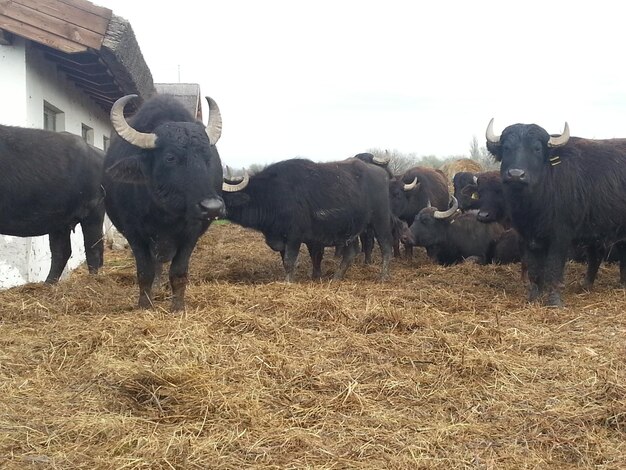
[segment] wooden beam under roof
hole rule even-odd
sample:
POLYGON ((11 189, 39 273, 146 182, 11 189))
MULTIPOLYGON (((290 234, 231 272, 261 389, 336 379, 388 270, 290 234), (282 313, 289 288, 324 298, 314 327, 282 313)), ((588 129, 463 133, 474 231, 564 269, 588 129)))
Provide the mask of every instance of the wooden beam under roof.
POLYGON ((111 10, 97 6, 85 0, 0 0, 0 27, 15 34, 64 52, 71 53, 85 51, 89 49, 99 50, 104 39, 112 14, 111 10))

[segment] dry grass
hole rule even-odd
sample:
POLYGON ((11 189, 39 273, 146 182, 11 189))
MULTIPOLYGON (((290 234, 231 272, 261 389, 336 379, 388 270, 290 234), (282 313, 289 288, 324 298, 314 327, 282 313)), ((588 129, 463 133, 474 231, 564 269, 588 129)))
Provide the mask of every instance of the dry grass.
MULTIPOLYGON (((617 267, 602 267, 594 293, 576 293, 575 281, 582 277, 582 266, 571 264, 564 298, 569 308, 555 310, 526 305, 518 267, 464 265, 447 268, 432 265, 422 257, 410 262, 394 260, 391 283, 376 283, 379 266, 353 265, 344 282, 309 282, 307 256, 302 255, 296 284, 284 284, 280 257, 267 248, 259 235, 232 225, 212 226, 194 253, 185 315, 171 316, 166 292, 159 294, 155 311, 137 310, 134 265, 129 252, 107 252, 105 272, 94 279, 81 269, 57 286, 31 285, 0 292, 0 467, 61 469, 352 468, 372 469, 439 468, 517 469, 522 468, 626 468, 626 293, 617 286, 617 267)), ((331 274, 338 264, 328 256, 323 267, 331 274)))

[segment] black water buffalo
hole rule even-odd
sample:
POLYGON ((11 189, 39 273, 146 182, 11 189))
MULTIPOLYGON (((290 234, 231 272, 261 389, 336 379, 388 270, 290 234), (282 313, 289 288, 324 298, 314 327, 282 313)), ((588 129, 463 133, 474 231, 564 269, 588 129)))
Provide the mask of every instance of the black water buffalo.
POLYGON ((484 224, 477 221, 475 213, 457 213, 458 203, 453 196, 453 206, 445 211, 440 211, 433 207, 426 207, 419 212, 410 228, 415 245, 425 247, 429 256, 438 263, 444 265, 449 265, 457 263, 469 258, 477 258, 479 263, 483 264, 492 262, 496 243, 504 231, 500 224, 484 224))
POLYGON ((467 172, 463 171, 455 174, 452 180, 453 188, 453 193, 458 202, 460 210, 464 212, 476 209, 477 207, 477 201, 478 195, 476 191, 476 185, 477 173, 467 172))
POLYGON ((390 157, 388 156, 383 157, 379 156, 375 156, 374 154, 367 152, 357 154, 353 157, 367 163, 379 166, 386 170, 391 179, 393 175, 389 167, 390 157))
POLYGON ((341 265, 334 279, 342 279, 356 254, 354 241, 368 226, 372 228, 381 247, 383 256, 382 279, 387 278, 391 251, 392 238, 390 220, 388 177, 384 169, 363 162, 354 157, 340 162, 316 163, 302 159, 287 160, 270 165, 260 172, 250 177, 247 186, 239 192, 224 194, 228 219, 240 225, 258 230, 263 233, 269 247, 281 253, 287 281, 293 281, 296 262, 301 244, 306 244, 312 259, 314 280, 321 276, 321 263, 324 246, 345 245, 341 265))
MULTIPOLYGON (((439 169, 444 175, 448 184, 449 190, 450 192, 454 192, 455 188, 454 183, 454 176, 460 173, 468 173, 475 174, 484 171, 480 163, 475 160, 468 158, 462 158, 460 159, 449 160, 439 167, 439 169)), ((461 201, 459 199, 459 209, 464 210, 461 205, 461 201)))
MULTIPOLYGON (((492 262, 499 264, 508 264, 522 261, 522 278, 526 280, 526 266, 523 260, 523 245, 518 232, 511 228, 510 218, 506 214, 502 185, 499 171, 489 171, 470 175, 469 177, 460 177, 458 187, 455 183, 455 196, 459 193, 459 209, 462 205, 461 200, 465 202, 466 211, 471 211, 475 214, 477 221, 489 224, 494 223, 502 225, 505 230, 495 244, 492 262)), ((459 173, 455 176, 464 175, 459 173)))
MULTIPOLYGON (((361 245, 361 250, 364 254, 364 264, 371 264, 372 260, 372 253, 375 242, 374 234, 372 229, 368 227, 359 237, 361 245)), ((390 160, 388 156, 382 157, 376 156, 371 153, 359 153, 353 157, 366 163, 378 166, 385 169, 390 179, 393 178, 393 175, 388 167, 390 160)), ((395 244, 395 240, 399 240, 403 230, 402 221, 393 215, 391 222, 393 239, 395 244)), ((340 246, 336 247, 335 254, 336 258, 342 257, 344 246, 340 246)))
POLYGON ((223 173, 219 155, 215 146, 221 134, 221 116, 215 102, 208 97, 210 116, 206 129, 173 97, 157 95, 142 105, 129 124, 125 120, 123 112, 125 104, 136 95, 129 95, 118 99, 111 111, 111 122, 118 135, 113 138, 105 160, 104 184, 106 209, 113 223, 127 239, 135 257, 139 289, 139 307, 148 309, 152 304, 151 293, 153 283, 162 263, 171 261, 169 279, 172 292, 172 310, 183 310, 189 259, 199 237, 206 231, 212 220, 224 214, 224 205, 221 195, 223 173))
POLYGON ((552 136, 536 124, 518 124, 507 126, 499 137, 493 133, 493 118, 486 130, 487 148, 501 164, 500 173, 503 182, 505 202, 514 227, 522 236, 528 261, 529 297, 530 302, 545 294, 545 303, 550 306, 562 306, 561 293, 565 265, 572 243, 588 245, 588 271, 596 271, 607 247, 617 244, 620 251, 620 281, 626 285, 626 261, 620 244, 626 237, 626 139, 589 140, 570 136, 567 123, 562 135, 552 136))
POLYGON ((477 219, 482 222, 487 223, 498 222, 505 226, 505 228, 510 228, 511 224, 510 218, 507 214, 503 190, 503 185, 499 171, 490 171, 477 174, 475 186, 469 186, 463 191, 466 194, 471 191, 474 202, 474 208, 478 210, 477 219))
POLYGON ((63 271, 71 254, 70 233, 78 223, 82 227, 88 270, 94 275, 103 264, 103 230, 104 206, 101 179, 104 156, 103 152, 89 145, 78 136, 67 133, 58 133, 50 131, 0 125, 0 234, 24 237, 37 236, 48 234, 51 254, 51 265, 46 283, 56 283, 63 271))
POLYGON ((518 232, 512 227, 510 218, 507 214, 503 191, 503 186, 499 171, 490 171, 477 174, 474 186, 468 186, 462 192, 466 195, 471 192, 478 221, 484 223, 500 223, 506 230, 496 244, 494 252, 494 262, 501 264, 506 264, 522 261, 522 278, 526 279, 527 268, 523 253, 523 242, 518 232))
MULTIPOLYGON (((445 175, 440 171, 424 167, 415 167, 406 171, 401 177, 390 180, 389 185, 389 192, 392 213, 410 226, 421 209, 431 205, 437 209, 444 210, 448 208, 449 198, 448 186, 445 175)), ((412 257, 412 249, 410 245, 405 245, 407 259, 412 257)), ((394 246, 395 255, 399 257, 399 246, 394 246)))
POLYGON ((496 264, 508 264, 512 263, 523 262, 522 267, 522 278, 525 279, 527 274, 526 264, 523 260, 523 245, 522 240, 518 232, 514 228, 509 228, 504 231, 497 240, 493 251, 492 262, 496 264))

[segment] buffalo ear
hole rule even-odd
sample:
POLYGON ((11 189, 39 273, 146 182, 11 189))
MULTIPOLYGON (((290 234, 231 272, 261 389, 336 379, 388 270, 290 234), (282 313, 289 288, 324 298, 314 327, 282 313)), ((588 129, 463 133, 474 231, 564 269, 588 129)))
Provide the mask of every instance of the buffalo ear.
POLYGON ((494 143, 487 141, 487 142, 486 146, 488 150, 495 159, 497 162, 501 162, 502 156, 502 152, 501 154, 502 147, 500 143, 494 143))
POLYGON ((141 184, 146 183, 147 179, 142 169, 141 156, 136 155, 122 159, 108 168, 106 172, 111 178, 112 180, 125 183, 141 184))

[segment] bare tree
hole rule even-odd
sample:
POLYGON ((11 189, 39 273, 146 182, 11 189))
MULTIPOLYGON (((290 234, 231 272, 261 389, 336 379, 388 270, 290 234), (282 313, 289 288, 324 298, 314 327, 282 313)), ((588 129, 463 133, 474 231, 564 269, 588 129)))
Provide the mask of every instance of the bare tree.
POLYGON ((492 156, 487 149, 486 146, 479 146, 477 137, 474 135, 470 144, 470 158, 477 161, 486 170, 491 170, 498 169, 499 165, 492 156))
POLYGON ((374 156, 388 158, 390 159, 388 166, 389 170, 395 175, 400 175, 410 168, 418 165, 418 159, 415 154, 404 154, 395 149, 391 150, 384 150, 376 148, 367 150, 367 152, 372 153, 374 156))

